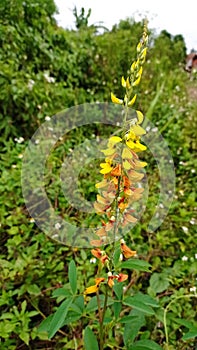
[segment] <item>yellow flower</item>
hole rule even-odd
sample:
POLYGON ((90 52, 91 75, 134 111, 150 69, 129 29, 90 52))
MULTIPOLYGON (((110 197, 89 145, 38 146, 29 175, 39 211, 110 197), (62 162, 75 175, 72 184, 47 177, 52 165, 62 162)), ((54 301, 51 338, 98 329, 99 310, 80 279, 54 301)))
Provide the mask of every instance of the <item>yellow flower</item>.
POLYGON ((95 278, 95 282, 96 284, 85 289, 84 293, 85 295, 89 294, 96 293, 99 287, 100 283, 104 281, 106 279, 102 277, 100 278, 95 278))
POLYGON ((133 125, 130 130, 131 131, 137 136, 141 136, 145 134, 146 134, 146 132, 141 126, 137 125, 133 125))
POLYGON ((113 136, 109 138, 108 147, 112 146, 122 141, 122 138, 118 136, 113 136))
POLYGON ((136 86, 139 85, 141 78, 141 74, 135 81, 132 85, 132 86, 136 86))
POLYGON ((98 285, 95 285, 91 286, 85 289, 84 294, 87 294, 85 295, 89 294, 96 293, 98 289, 98 285))
POLYGON ((135 103, 137 95, 135 94, 133 98, 129 101, 128 106, 130 107, 135 103))
POLYGON ((118 98, 111 92, 111 99, 113 103, 122 105, 123 104, 123 100, 118 98))
POLYGON ((122 86, 125 87, 126 87, 126 82, 124 78, 124 76, 122 76, 121 81, 122 86))
POLYGON ((100 171, 101 174, 108 174, 113 168, 110 163, 111 162, 107 162, 105 163, 101 163, 100 165, 102 169, 100 171))
POLYGON ((141 124, 143 121, 144 117, 141 111, 137 110, 136 111, 138 120, 138 124, 141 124))

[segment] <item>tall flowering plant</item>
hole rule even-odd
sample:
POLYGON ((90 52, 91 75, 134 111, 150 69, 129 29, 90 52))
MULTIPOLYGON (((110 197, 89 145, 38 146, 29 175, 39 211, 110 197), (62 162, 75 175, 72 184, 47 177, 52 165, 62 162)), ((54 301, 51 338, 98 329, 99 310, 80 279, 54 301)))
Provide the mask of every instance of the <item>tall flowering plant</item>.
MULTIPOLYGON (((130 349, 133 342, 141 326, 134 327, 122 336, 123 325, 128 324, 131 328, 135 324, 136 314, 130 314, 134 309, 149 315, 155 314, 153 308, 158 306, 157 302, 149 296, 141 293, 127 297, 126 293, 133 284, 132 277, 129 282, 130 270, 150 271, 150 264, 137 258, 137 253, 135 249, 127 245, 123 237, 124 230, 130 224, 135 224, 137 220, 134 208, 134 203, 140 200, 143 194, 143 189, 140 182, 144 175, 141 170, 147 165, 140 158, 140 154, 147 149, 140 139, 146 133, 142 126, 143 116, 141 111, 135 109, 135 117, 129 121, 129 109, 134 106, 137 96, 136 88, 140 83, 147 51, 148 38, 147 31, 147 23, 145 22, 142 38, 137 46, 137 56, 130 68, 129 75, 121 79, 122 86, 125 90, 124 98, 119 98, 111 92, 111 99, 113 103, 121 105, 123 109, 123 126, 118 134, 111 135, 107 143, 107 147, 102 150, 105 159, 100 165, 100 172, 104 178, 95 186, 98 191, 97 198, 94 204, 95 212, 101 216, 101 227, 96 230, 96 236, 91 242, 92 247, 91 252, 92 258, 97 262, 94 281, 91 285, 87 282, 86 288, 77 295, 77 271, 74 259, 70 262, 68 270, 69 283, 68 288, 64 287, 54 292, 53 296, 59 298, 63 301, 54 314, 48 317, 41 325, 41 330, 47 330, 49 338, 52 338, 59 329, 66 325, 79 323, 79 328, 83 333, 83 337, 77 337, 78 343, 75 336, 71 346, 69 342, 68 348, 91 350, 116 349, 130 349), (124 286, 125 281, 129 281, 128 285, 124 286)), ((153 348, 162 349, 151 340, 145 340, 147 347, 142 348, 147 349, 153 348)), ((76 333, 72 327, 72 334, 76 333)), ((62 332, 66 338, 67 333, 62 332)))
POLYGON ((148 37, 147 30, 147 23, 145 22, 142 38, 137 46, 137 56, 130 68, 129 74, 126 78, 122 77, 121 82, 122 86, 125 90, 124 98, 117 98, 112 91, 111 96, 112 103, 122 105, 123 109, 123 127, 119 135, 113 135, 108 139, 107 148, 102 150, 106 160, 100 164, 101 169, 100 172, 103 176, 103 180, 95 185, 98 190, 97 199, 94 205, 96 213, 103 216, 102 227, 97 230, 96 234, 98 238, 90 242, 94 247, 91 251, 92 255, 99 261, 97 275, 95 279, 95 284, 90 286, 85 289, 84 293, 86 297, 96 292, 98 302, 100 330, 99 339, 100 350, 104 348, 105 337, 104 332, 104 320, 107 307, 107 301, 109 294, 109 290, 113 288, 116 283, 125 282, 129 275, 116 270, 116 264, 114 264, 114 256, 119 253, 119 260, 126 260, 136 256, 137 252, 126 245, 125 241, 118 232, 123 232, 125 226, 129 224, 137 221, 132 205, 141 198, 144 190, 139 184, 144 175, 140 170, 148 164, 140 159, 139 154, 146 150, 146 146, 141 142, 141 136, 146 133, 141 125, 144 118, 141 111, 136 110, 136 116, 133 120, 128 120, 129 114, 129 109, 134 106, 137 97, 136 88, 140 83, 147 52, 148 37), (99 290, 102 285, 106 285, 104 306, 102 309, 99 304, 99 290), (119 249, 116 243, 119 238, 119 249), (106 250, 103 248, 107 246, 106 250))

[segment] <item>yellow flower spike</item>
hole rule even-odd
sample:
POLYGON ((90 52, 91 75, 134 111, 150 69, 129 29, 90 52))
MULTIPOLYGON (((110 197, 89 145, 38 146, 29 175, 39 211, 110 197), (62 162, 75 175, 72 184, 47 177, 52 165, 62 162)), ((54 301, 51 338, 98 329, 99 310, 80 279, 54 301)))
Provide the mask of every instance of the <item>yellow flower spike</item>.
POLYGON ((123 104, 123 100, 118 98, 111 92, 111 99, 113 103, 122 105, 123 104))
POLYGON ((132 85, 133 86, 135 86, 139 85, 141 78, 141 76, 139 76, 132 85))
POLYGON ((130 107, 134 104, 136 100, 137 94, 135 94, 133 98, 129 101, 128 106, 129 107, 130 107))
POLYGON ((126 88, 126 80, 125 82, 124 76, 122 76, 121 81, 122 86, 126 88))
POLYGON ((144 117, 141 111, 137 110, 136 111, 138 120, 138 124, 141 124, 143 121, 144 117))

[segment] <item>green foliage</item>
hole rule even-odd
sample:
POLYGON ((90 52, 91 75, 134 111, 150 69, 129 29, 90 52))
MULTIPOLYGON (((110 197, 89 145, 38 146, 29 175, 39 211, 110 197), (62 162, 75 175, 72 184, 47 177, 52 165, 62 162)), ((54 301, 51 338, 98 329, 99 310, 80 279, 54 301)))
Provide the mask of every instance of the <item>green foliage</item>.
MULTIPOLYGON (((0 261, 1 266, 0 331, 2 349, 38 348, 71 349, 83 347, 83 334, 86 348, 96 340, 98 326, 95 316, 98 311, 97 296, 83 299, 84 286, 94 281, 95 269, 89 262, 91 255, 89 251, 62 246, 46 237, 29 216, 24 203, 21 187, 21 161, 29 138, 47 117, 67 107, 86 102, 109 101, 111 89, 121 97, 122 89, 113 85, 127 71, 142 30, 142 25, 131 19, 121 22, 110 31, 98 34, 96 27, 88 27, 84 30, 70 31, 58 27, 53 17, 56 10, 53 0, 4 1, 0 2, 0 56, 1 62, 0 85, 0 122, 2 151, 0 158, 1 179, 0 190, 2 194, 0 198, 1 236, 0 261), (89 326, 85 314, 90 318, 89 326)), ((176 349, 184 350, 196 348, 196 297, 189 289, 196 286, 196 236, 194 212, 195 208, 196 160, 194 153, 196 146, 195 135, 197 106, 195 98, 188 99, 187 91, 197 91, 196 82, 189 81, 181 65, 185 56, 185 45, 182 36, 173 36, 164 31, 156 38, 150 32, 152 40, 141 86, 138 93, 141 97, 137 104, 157 127, 167 141, 174 160, 176 175, 176 193, 168 215, 160 228, 154 233, 147 232, 147 224, 157 203, 158 179, 157 165, 148 153, 149 196, 147 208, 140 223, 128 235, 140 258, 119 263, 120 249, 114 253, 114 265, 125 270, 130 276, 130 285, 128 289, 124 289, 124 283, 115 284, 113 290, 115 298, 108 298, 104 324, 109 333, 105 348, 142 349, 176 349), (170 303, 167 315, 167 324, 169 343, 167 348, 164 327, 164 312, 170 303), (117 324, 115 331, 115 344, 111 328, 117 324), (187 298, 188 293, 194 297, 187 298)), ((94 134, 97 138, 105 131, 95 125, 88 130, 81 129, 79 134, 71 133, 49 159, 48 166, 53 165, 48 181, 50 185, 46 189, 54 199, 55 187, 59 180, 58 173, 66 150, 81 142, 85 136, 94 134)), ((94 199, 94 183, 98 174, 95 166, 88 177, 89 169, 82 174, 81 193, 94 199)), ((64 198, 61 194, 56 206, 59 213, 66 214, 71 210, 64 206, 64 198)), ((100 294, 100 306, 104 308, 104 295, 100 294)))

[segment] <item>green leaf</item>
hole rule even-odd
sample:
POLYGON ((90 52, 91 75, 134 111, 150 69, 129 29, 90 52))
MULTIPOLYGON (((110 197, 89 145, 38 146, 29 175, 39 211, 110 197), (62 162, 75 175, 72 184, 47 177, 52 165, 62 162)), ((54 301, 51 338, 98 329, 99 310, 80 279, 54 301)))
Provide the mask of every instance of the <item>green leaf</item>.
POLYGON ((117 298, 117 299, 121 300, 122 299, 123 291, 123 283, 119 282, 118 283, 115 279, 113 289, 117 298))
POLYGON ((48 332, 51 321, 53 317, 53 314, 52 314, 49 316, 41 322, 41 323, 38 327, 38 332, 48 332))
POLYGON ((114 301, 113 308, 114 313, 114 317, 117 319, 119 316, 120 312, 122 308, 122 303, 118 301, 114 301))
POLYGON ((148 315, 152 315, 154 314, 154 310, 149 306, 145 304, 138 300, 137 300, 133 297, 127 297, 124 301, 123 299, 123 304, 126 305, 127 305, 140 311, 143 313, 144 313, 148 315))
POLYGON ((191 330, 185 334, 184 335, 182 338, 182 340, 186 340, 191 339, 197 337, 197 329, 193 330, 191 330))
POLYGON ((138 319, 140 317, 131 315, 129 316, 122 317, 119 321, 121 323, 131 323, 129 322, 134 321, 138 319))
POLYGON ((143 260, 136 259, 132 259, 127 261, 126 261, 121 264, 120 267, 122 268, 136 270, 150 272, 151 265, 147 262, 143 260))
POLYGON ((27 290, 29 294, 33 294, 36 295, 40 293, 40 288, 35 284, 31 284, 33 285, 29 285, 27 288, 27 290))
POLYGON ((76 294, 77 290, 77 272, 75 262, 73 259, 69 264, 68 273, 69 281, 71 288, 73 294, 76 294))
POLYGON ((151 340, 140 340, 136 342, 130 347, 129 346, 129 350, 162 350, 162 349, 158 344, 151 340))
POLYGON ((48 335, 49 339, 51 339, 55 334, 62 326, 63 325, 70 306, 73 300, 73 298, 69 298, 63 302, 62 303, 53 315, 51 322, 49 326, 48 335))
MULTIPOLYGON (((57 297, 61 297, 59 296, 64 297, 66 297, 64 298, 71 296, 71 294, 70 290, 67 289, 63 287, 64 288, 59 288, 53 291, 52 296, 52 297, 56 298, 57 297)), ((69 284, 68 285, 69 287, 69 284)))
POLYGON ((137 295, 136 293, 134 297, 133 295, 133 299, 137 301, 139 301, 144 304, 149 306, 158 308, 159 306, 158 301, 146 294, 141 293, 137 293, 137 295))
POLYGON ((133 318, 129 321, 131 322, 126 322, 124 328, 124 335, 123 333, 124 344, 126 345, 126 349, 127 348, 133 344, 133 342, 138 334, 139 330, 146 324, 146 320, 145 319, 144 314, 135 309, 133 309, 127 317, 131 317, 133 318), (131 331, 132 329, 132 333, 131 331))
POLYGON ((117 264, 118 266, 119 262, 121 251, 120 247, 119 247, 116 249, 115 250, 113 258, 113 263, 115 267, 117 264))
POLYGON ((155 294, 160 293, 166 290, 168 287, 170 283, 167 275, 162 273, 153 273, 150 279, 150 287, 154 292, 155 294))
POLYGON ((93 332, 89 326, 87 326, 84 333, 84 340, 85 350, 99 350, 98 343, 96 337, 93 332))
POLYGON ((20 339, 27 345, 29 345, 29 340, 30 336, 29 333, 26 332, 22 330, 19 335, 20 339))

